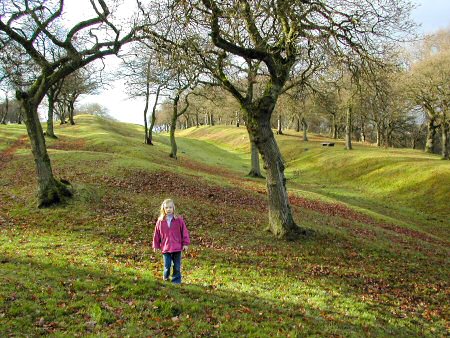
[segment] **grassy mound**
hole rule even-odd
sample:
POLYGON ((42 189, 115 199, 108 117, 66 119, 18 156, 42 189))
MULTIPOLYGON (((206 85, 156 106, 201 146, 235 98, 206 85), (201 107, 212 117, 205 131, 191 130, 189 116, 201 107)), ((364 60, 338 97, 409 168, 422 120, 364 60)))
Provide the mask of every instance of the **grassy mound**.
MULTIPOLYGON (((448 198, 450 191, 450 162, 441 160, 439 156, 427 154, 419 150, 403 149, 380 149, 372 146, 356 143, 352 151, 345 150, 343 142, 316 135, 311 135, 308 142, 304 142, 302 133, 289 132, 284 135, 275 135, 287 166, 286 175, 289 180, 288 188, 300 190, 303 194, 314 193, 316 198, 330 198, 372 212, 393 216, 399 221, 408 223, 411 218, 419 220, 418 224, 424 229, 430 227, 430 222, 439 226, 448 221, 448 198), (321 142, 336 142, 336 147, 322 147, 321 142)), ((192 128, 180 133, 180 136, 202 140, 227 150, 233 149, 243 153, 249 153, 248 137, 245 128, 221 127, 210 127, 192 128)), ((443 226, 441 234, 447 230, 443 226)))
POLYGON ((42 210, 35 207, 36 184, 32 157, 28 144, 21 138, 26 130, 12 126, 0 126, 0 154, 6 154, 0 174, 0 335, 34 336, 41 335, 68 336, 245 336, 249 337, 284 336, 400 336, 446 336, 448 280, 448 242, 441 223, 419 219, 412 219, 407 224, 397 216, 409 214, 412 209, 402 210, 404 204, 390 203, 393 209, 389 214, 376 190, 366 200, 355 202, 358 189, 374 189, 368 186, 359 187, 355 180, 375 182, 375 169, 355 178, 346 175, 339 158, 352 155, 355 167, 366 156, 370 167, 375 168, 370 159, 390 163, 377 149, 366 148, 373 155, 363 155, 365 147, 348 154, 338 149, 321 149, 318 139, 305 145, 295 136, 280 136, 280 146, 288 163, 289 184, 294 215, 301 225, 314 231, 314 235, 295 242, 279 242, 264 230, 267 218, 264 181, 244 178, 249 167, 245 135, 224 127, 195 129, 179 133, 180 160, 169 159, 168 137, 157 134, 154 146, 144 145, 142 127, 81 115, 74 126, 58 126, 55 131, 60 139, 47 141, 55 175, 69 180, 74 186, 76 196, 65 205, 42 210), (173 197, 191 232, 192 246, 183 259, 183 286, 175 286, 161 282, 162 258, 151 251, 151 238, 160 203, 165 197, 173 197), (325 155, 336 173, 313 174, 325 155), (369 213, 364 204, 373 201, 380 209, 369 213), (5 134, 15 134, 6 142, 5 134))

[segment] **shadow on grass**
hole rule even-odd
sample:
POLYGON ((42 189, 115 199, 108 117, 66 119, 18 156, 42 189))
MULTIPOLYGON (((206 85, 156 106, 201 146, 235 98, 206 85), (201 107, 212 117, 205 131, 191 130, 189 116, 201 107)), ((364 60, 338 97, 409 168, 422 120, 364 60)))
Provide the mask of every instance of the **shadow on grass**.
POLYGON ((72 265, 63 266, 28 258, 4 257, 0 259, 2 265, 1 288, 2 302, 0 306, 1 325, 0 332, 2 336, 17 335, 67 334, 71 335, 104 334, 110 336, 147 335, 208 336, 238 335, 261 337, 276 334, 285 336, 328 335, 362 336, 366 335, 408 337, 420 334, 419 328, 408 327, 408 322, 390 321, 370 316, 370 312, 377 313, 376 305, 367 306, 367 312, 358 317, 349 313, 316 307, 307 303, 297 303, 280 300, 271 300, 249 293, 192 284, 177 286, 157 281, 147 273, 130 270, 108 271, 103 266, 76 267, 72 265))

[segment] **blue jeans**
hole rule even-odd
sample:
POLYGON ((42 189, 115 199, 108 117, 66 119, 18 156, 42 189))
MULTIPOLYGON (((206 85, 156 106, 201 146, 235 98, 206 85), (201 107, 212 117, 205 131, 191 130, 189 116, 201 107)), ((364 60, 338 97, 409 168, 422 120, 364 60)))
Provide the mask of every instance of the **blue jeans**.
POLYGON ((167 281, 169 280, 170 276, 170 271, 173 263, 172 283, 177 284, 181 284, 181 252, 174 252, 172 253, 164 253, 163 256, 164 262, 164 266, 163 279, 167 281))

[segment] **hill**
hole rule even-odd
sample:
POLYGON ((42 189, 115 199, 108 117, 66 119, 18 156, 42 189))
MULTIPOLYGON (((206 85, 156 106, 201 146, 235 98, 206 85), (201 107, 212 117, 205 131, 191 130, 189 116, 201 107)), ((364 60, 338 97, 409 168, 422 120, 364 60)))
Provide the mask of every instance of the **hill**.
POLYGON ((55 175, 70 180, 76 193, 66 205, 36 210, 34 165, 24 129, 16 126, 0 126, 0 267, 0 335, 33 335, 178 336, 399 336, 445 336, 446 332, 448 279, 448 241, 439 194, 446 194, 445 187, 438 186, 433 212, 423 212, 424 204, 414 206, 414 195, 378 182, 381 173, 395 168, 405 187, 414 187, 408 172, 425 173, 431 162, 436 165, 435 173, 445 178, 445 163, 415 152, 373 149, 361 146, 349 154, 338 148, 321 149, 319 137, 306 145, 295 135, 280 136, 278 140, 288 165, 287 173, 294 216, 301 225, 312 230, 312 235, 294 242, 277 241, 264 230, 267 218, 264 181, 245 178, 249 167, 245 131, 222 127, 199 128, 178 133, 180 160, 170 160, 167 135, 156 135, 154 147, 143 145, 142 127, 80 115, 75 126, 62 126, 55 128, 59 139, 47 141, 55 175), (160 203, 166 196, 173 196, 188 225, 193 242, 183 261, 183 285, 179 287, 161 282, 162 258, 151 251, 151 238, 160 203), (366 171, 364 175, 355 176, 357 166, 366 171), (409 169, 413 164, 420 164, 419 170, 409 169))
MULTIPOLYGON (((352 208, 378 218, 385 219, 405 226, 428 231, 432 228, 444 237, 447 230, 449 216, 448 199, 450 195, 450 162, 441 160, 439 156, 427 154, 419 150, 378 148, 367 144, 353 143, 354 150, 350 151, 345 150, 343 141, 338 141, 317 135, 310 135, 308 143, 303 141, 303 134, 289 131, 282 135, 276 135, 277 141, 286 163, 286 176, 288 180, 288 188, 303 196, 326 201, 341 202, 352 208), (336 147, 322 147, 323 142, 336 142, 336 147)), ((242 156, 249 153, 249 140, 245 128, 227 127, 220 126, 193 128, 180 132, 179 136, 192 139, 205 141, 228 151, 237 152, 242 156)), ((249 161, 248 154, 244 161, 249 161)))

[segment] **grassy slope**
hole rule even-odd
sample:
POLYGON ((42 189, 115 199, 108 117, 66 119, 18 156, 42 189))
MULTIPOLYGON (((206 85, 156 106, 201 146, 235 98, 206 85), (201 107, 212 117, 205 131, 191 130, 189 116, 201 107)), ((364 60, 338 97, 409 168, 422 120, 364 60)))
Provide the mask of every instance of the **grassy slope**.
MULTIPOLYGON (((314 336, 445 336, 446 328, 448 280, 448 246, 439 221, 427 221, 425 216, 404 225, 422 230, 417 232, 373 220, 326 202, 340 200, 369 213, 367 204, 376 203, 379 209, 376 216, 384 219, 390 184, 377 184, 376 170, 366 170, 364 182, 374 182, 375 188, 354 183, 339 165, 346 155, 346 161, 364 166, 362 157, 370 156, 367 166, 372 168, 398 165, 394 159, 389 159, 376 149, 357 149, 349 155, 339 149, 323 149, 317 144, 300 145, 296 136, 282 136, 279 141, 288 163, 291 190, 308 199, 293 204, 294 216, 315 232, 313 236, 291 243, 274 241, 270 234, 261 231, 267 221, 264 197, 256 191, 264 190, 264 182, 242 178, 248 170, 247 140, 243 131, 218 127, 179 133, 190 137, 196 133, 209 143, 179 137, 180 159, 175 161, 168 158, 168 142, 166 137, 157 135, 154 147, 142 145, 142 127, 111 122, 84 116, 77 119, 77 125, 56 128, 59 140, 48 142, 55 174, 71 180, 76 192, 75 197, 66 206, 40 210, 35 208, 35 176, 30 150, 24 145, 18 145, 12 157, 5 161, 0 176, 0 267, 0 336, 51 334, 60 335, 153 336, 157 335, 204 336, 314 336), (193 244, 183 263, 185 285, 177 287, 161 283, 161 257, 150 250, 152 228, 160 201, 170 194, 174 196, 191 232, 193 244), (334 171, 315 173, 320 165, 329 165, 334 171), (358 189, 369 196, 357 199, 358 189), (310 202, 311 196, 322 200, 310 202)), ((395 204, 390 202, 393 224, 401 224, 413 212, 411 200, 401 197, 395 204)), ((11 133, 12 126, 0 126, 0 147, 6 149, 22 134, 18 131, 5 147, 4 136, 11 133)), ((418 153, 404 152, 401 162, 412 156, 414 164, 435 161, 418 153)), ((436 160, 436 168, 445 164, 436 160)))
MULTIPOLYGON (((309 142, 304 142, 300 133, 290 132, 276 138, 286 162, 286 175, 289 181, 288 188, 305 196, 338 201, 375 216, 406 226, 430 232, 442 237, 446 235, 448 228, 448 199, 450 195, 450 162, 440 160, 439 156, 408 149, 381 149, 368 145, 354 144, 354 150, 349 152, 344 149, 343 142, 338 141, 334 148, 320 146, 322 142, 336 141, 324 137, 312 135, 309 142)), ((244 128, 226 127, 204 127, 180 132, 180 136, 199 139, 226 149, 232 149, 245 153, 249 152, 248 139, 244 128)))

